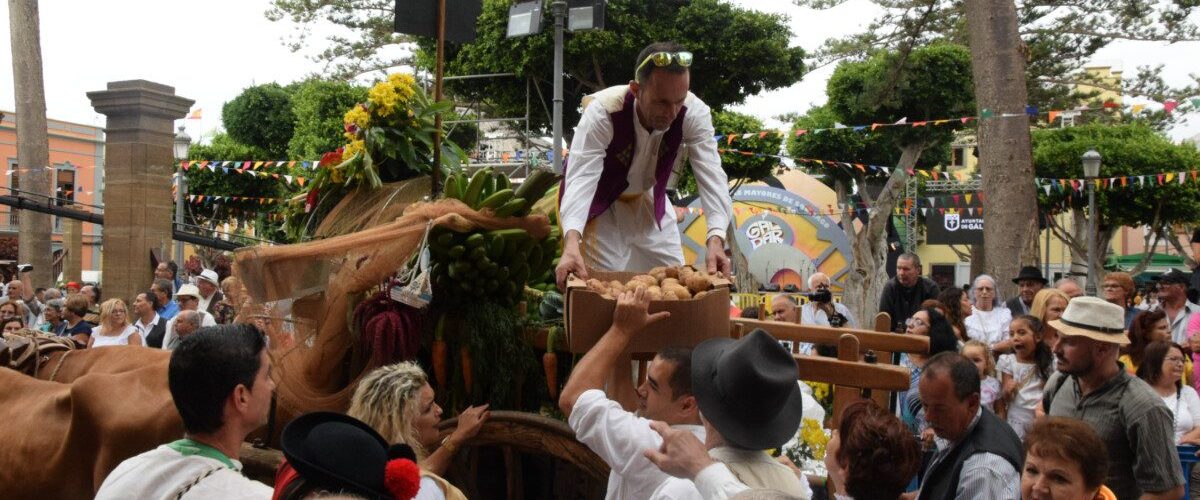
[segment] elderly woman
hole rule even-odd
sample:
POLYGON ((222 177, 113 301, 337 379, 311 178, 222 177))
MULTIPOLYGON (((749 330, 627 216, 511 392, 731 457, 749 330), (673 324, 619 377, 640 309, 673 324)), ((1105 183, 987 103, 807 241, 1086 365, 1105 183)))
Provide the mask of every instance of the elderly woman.
POLYGON ((392 444, 401 443, 411 446, 415 452, 422 470, 420 498, 465 498, 459 490, 439 476, 447 469, 458 446, 477 434, 489 415, 486 406, 468 407, 459 416, 459 426, 437 446, 442 410, 434 401, 435 394, 424 371, 415 363, 403 362, 378 368, 365 376, 360 382, 352 398, 348 414, 368 424, 392 444), (428 453, 429 449, 435 447, 436 451, 428 453))
POLYGON ((44 320, 39 327, 41 331, 58 336, 64 335, 67 326, 67 322, 64 316, 65 302, 63 299, 53 299, 46 302, 43 312, 44 320))
POLYGON ((1192 386, 1182 383, 1187 358, 1182 347, 1169 341, 1155 341, 1146 348, 1143 363, 1138 367, 1137 376, 1151 386, 1162 398, 1164 403, 1173 414, 1176 445, 1185 444, 1200 444, 1200 397, 1192 386))
POLYGON ((1106 274, 1102 286, 1102 294, 1104 299, 1109 302, 1120 306, 1126 311, 1125 316, 1126 329, 1128 329, 1132 323, 1134 317, 1138 311, 1133 305, 1133 301, 1135 290, 1135 284, 1130 274, 1123 272, 1114 272, 1106 274))
POLYGON ((895 416, 869 399, 851 404, 845 409, 839 427, 826 447, 825 462, 829 475, 829 491, 841 499, 898 499, 919 469, 920 461, 919 448, 915 439, 895 416))
POLYGON ((1059 336, 1057 331, 1049 325, 1050 321, 1060 319, 1070 299, 1066 292, 1056 289, 1043 289, 1035 295, 1030 311, 1030 315, 1038 319, 1043 324, 1042 334, 1043 342, 1052 349, 1057 343, 1059 336))
POLYGON ((996 280, 989 275, 983 274, 975 278, 971 289, 972 313, 964 320, 968 338, 986 343, 995 353, 1011 351, 1011 344, 1008 334, 1008 327, 1012 317, 1011 313, 1004 305, 996 285, 996 280))
POLYGON ((1052 499, 1057 500, 1115 500, 1115 495, 1102 484, 1108 473, 1108 455, 1103 442, 1089 425, 1079 420, 1062 417, 1047 417, 1036 421, 1025 437, 1026 456, 1021 478, 1022 500, 1052 499))

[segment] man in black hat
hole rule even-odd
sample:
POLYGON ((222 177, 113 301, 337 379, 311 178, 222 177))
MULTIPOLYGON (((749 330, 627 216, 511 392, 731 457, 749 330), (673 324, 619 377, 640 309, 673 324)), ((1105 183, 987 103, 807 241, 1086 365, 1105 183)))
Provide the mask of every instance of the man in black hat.
POLYGON ((1006 306, 1014 317, 1029 314, 1030 309, 1035 295, 1047 285, 1048 281, 1037 267, 1033 266, 1023 266, 1020 270, 1018 276, 1011 281, 1018 286, 1019 294, 1006 302, 1006 306))
POLYGON ((1188 300, 1187 292, 1190 280, 1187 275, 1176 269, 1172 269, 1160 276, 1158 281, 1159 295, 1159 303, 1151 310, 1161 310, 1165 312, 1172 331, 1172 341, 1182 345, 1187 345, 1187 325, 1189 317, 1194 313, 1200 312, 1200 306, 1188 300))
POLYGON ((797 366, 790 353, 773 337, 759 328, 739 340, 720 338, 707 340, 693 350, 693 388, 707 436, 702 446, 693 434, 670 428, 660 421, 651 426, 664 437, 662 447, 645 450, 645 456, 663 471, 675 477, 664 482, 650 498, 657 499, 696 499, 731 496, 750 487, 775 490, 806 499, 812 496, 808 484, 789 468, 772 459, 763 450, 779 447, 795 434, 802 417, 802 394, 797 383, 797 366))
POLYGON ((365 423, 344 414, 329 412, 315 412, 298 417, 287 425, 281 435, 281 448, 287 460, 276 480, 274 497, 285 499, 323 497, 330 494, 346 494, 364 498, 406 500, 420 495, 421 485, 420 471, 414 450, 406 444, 389 445, 379 433, 365 423))

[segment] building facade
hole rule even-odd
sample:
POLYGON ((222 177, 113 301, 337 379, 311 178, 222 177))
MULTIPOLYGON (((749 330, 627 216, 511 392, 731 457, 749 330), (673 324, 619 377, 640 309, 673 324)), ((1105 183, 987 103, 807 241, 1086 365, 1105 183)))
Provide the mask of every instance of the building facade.
MULTIPOLYGON (((63 205, 76 204, 79 209, 95 212, 103 205, 104 149, 104 131, 102 127, 48 119, 49 166, 39 166, 53 170, 52 182, 55 187, 56 203, 63 205)), ((18 164, 18 155, 15 112, 0 110, 0 159, 3 163, 0 179, 0 195, 21 195, 21 175, 28 168, 18 164)), ((84 222, 82 226, 82 268, 85 281, 98 281, 101 255, 102 226, 84 222)), ((19 220, 22 212, 0 204, 0 236, 19 238, 19 220)), ((63 233, 67 220, 53 216, 52 247, 57 256, 63 250, 63 233)))

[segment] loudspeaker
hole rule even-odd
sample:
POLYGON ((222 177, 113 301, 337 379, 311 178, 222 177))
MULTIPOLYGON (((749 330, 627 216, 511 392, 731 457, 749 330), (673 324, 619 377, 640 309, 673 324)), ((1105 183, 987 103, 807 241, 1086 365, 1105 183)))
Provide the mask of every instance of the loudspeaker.
MULTIPOLYGON (((395 7, 394 32, 433 38, 437 37, 437 24, 438 0, 396 0, 395 7)), ((446 0, 445 36, 447 41, 465 43, 473 41, 476 36, 476 22, 482 10, 481 0, 446 0)))

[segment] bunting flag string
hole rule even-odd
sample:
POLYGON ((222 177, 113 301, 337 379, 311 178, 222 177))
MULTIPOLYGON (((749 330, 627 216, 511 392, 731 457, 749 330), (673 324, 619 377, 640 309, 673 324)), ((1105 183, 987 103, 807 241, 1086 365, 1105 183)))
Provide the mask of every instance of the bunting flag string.
POLYGON ((299 167, 306 170, 314 170, 320 166, 320 160, 197 160, 178 161, 178 166, 186 171, 194 167, 207 168, 213 171, 218 168, 226 168, 244 170, 258 170, 275 167, 282 168, 292 168, 299 167))
MULTIPOLYGON (((1100 177, 1091 180, 1097 190, 1107 190, 1137 188, 1162 186, 1174 183, 1182 185, 1188 182, 1200 183, 1200 170, 1179 170, 1179 171, 1111 177, 1100 177)), ((1067 178, 1035 178, 1035 186, 1047 195, 1054 191, 1061 193, 1083 193, 1087 186, 1089 179, 1067 178)))
MULTIPOLYGON (((857 170, 868 175, 889 175, 895 167, 852 162, 792 157, 785 155, 774 155, 741 150, 719 148, 718 152, 724 154, 739 154, 745 156, 768 157, 780 159, 789 159, 795 162, 809 164, 825 166, 833 168, 842 168, 848 170, 857 170)), ((943 172, 931 169, 941 167, 940 165, 932 168, 912 169, 908 170, 909 175, 922 177, 937 180, 950 180, 967 181, 981 178, 979 174, 970 174, 966 172, 943 172)))
MULTIPOLYGON (((966 116, 934 119, 909 122, 907 116, 893 123, 876 123, 853 125, 846 125, 838 123, 828 128, 796 129, 790 133, 799 136, 842 130, 858 132, 873 132, 881 128, 896 127, 907 127, 914 128, 926 126, 966 125, 973 121, 1021 117, 1030 118, 1046 117, 1048 123, 1053 125, 1058 118, 1071 119, 1085 112, 1093 112, 1098 111, 1127 113, 1135 117, 1147 109, 1145 104, 1120 105, 1110 100, 1099 107, 1082 106, 1067 110, 1056 110, 1040 111, 1037 106, 1026 105, 1023 112, 999 113, 991 109, 982 109, 979 116, 966 116)), ((730 132, 715 135, 717 143, 725 142, 728 146, 740 139, 763 138, 768 136, 785 137, 789 133, 781 130, 764 130, 755 132, 730 132)), ((1200 97, 1193 97, 1182 100, 1168 99, 1160 104, 1165 113, 1200 110, 1200 97)))
POLYGON ((188 202, 196 204, 211 204, 215 203, 219 204, 236 203, 264 205, 268 205, 280 203, 285 200, 281 198, 257 197, 231 196, 201 195, 192 194, 187 196, 188 202))

